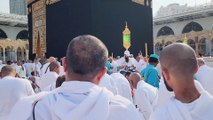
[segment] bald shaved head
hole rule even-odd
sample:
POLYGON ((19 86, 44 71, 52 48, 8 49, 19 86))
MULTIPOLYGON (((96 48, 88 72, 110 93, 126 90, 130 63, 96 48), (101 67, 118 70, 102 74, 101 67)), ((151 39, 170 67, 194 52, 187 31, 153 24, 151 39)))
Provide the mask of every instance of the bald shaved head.
POLYGON ((197 72, 198 68, 197 62, 196 55, 193 49, 189 46, 185 44, 177 43, 175 43, 165 47, 161 53, 160 58, 160 62, 164 80, 166 86, 169 91, 174 91, 175 97, 175 98, 183 103, 190 103, 199 98, 200 94, 196 88, 194 82, 194 74, 197 72))
POLYGON ((5 65, 7 66, 2 67, 1 72, 1 76, 2 78, 6 76, 11 76, 15 77, 16 73, 15 69, 11 66, 9 65, 5 65))
POLYGON ((49 57, 48 61, 51 62, 55 62, 57 60, 53 57, 49 57))
POLYGON ((136 88, 137 88, 137 84, 141 79, 141 77, 139 73, 133 72, 135 73, 131 73, 129 78, 133 87, 136 88))
POLYGON ((163 49, 163 50, 160 55, 160 63, 163 70, 165 68, 169 70, 173 75, 177 76, 194 75, 195 71, 197 67, 197 64, 196 55, 193 49, 189 46, 185 44, 179 43, 175 43, 171 45, 170 45, 163 49))
POLYGON ((67 56, 66 54, 67 62, 67 68, 69 73, 72 74, 77 74, 81 76, 85 76, 86 79, 92 78, 96 76, 101 70, 105 69, 105 65, 108 55, 108 51, 105 45, 97 38, 93 36, 89 35, 83 35, 75 38, 71 41, 67 49, 67 56))

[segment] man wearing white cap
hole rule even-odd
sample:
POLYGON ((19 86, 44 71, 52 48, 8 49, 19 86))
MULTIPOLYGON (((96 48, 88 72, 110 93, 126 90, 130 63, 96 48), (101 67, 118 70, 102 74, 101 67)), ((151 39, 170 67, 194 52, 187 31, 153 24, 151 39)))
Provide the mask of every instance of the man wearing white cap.
POLYGON ((126 50, 124 53, 124 57, 123 57, 118 60, 117 61, 117 62, 120 67, 120 69, 127 69, 132 67, 132 68, 136 67, 137 63, 137 61, 133 58, 129 57, 131 56, 130 51, 126 50))

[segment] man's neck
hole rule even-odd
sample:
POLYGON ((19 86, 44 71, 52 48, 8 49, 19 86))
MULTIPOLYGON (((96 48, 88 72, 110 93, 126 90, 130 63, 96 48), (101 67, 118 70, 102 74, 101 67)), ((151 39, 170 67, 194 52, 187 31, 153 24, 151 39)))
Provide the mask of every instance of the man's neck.
POLYGON ((182 85, 182 88, 181 86, 179 90, 174 90, 175 94, 175 98, 183 103, 190 103, 194 101, 199 98, 201 94, 199 93, 195 86, 196 85, 191 85, 193 86, 186 86, 185 89, 182 85))
POLYGON ((66 75, 66 81, 77 81, 75 80, 79 81, 86 82, 91 82, 95 84, 98 84, 98 81, 94 80, 91 80, 91 78, 82 76, 83 75, 79 75, 75 74, 76 75, 70 75, 73 77, 68 77, 68 75, 66 75))

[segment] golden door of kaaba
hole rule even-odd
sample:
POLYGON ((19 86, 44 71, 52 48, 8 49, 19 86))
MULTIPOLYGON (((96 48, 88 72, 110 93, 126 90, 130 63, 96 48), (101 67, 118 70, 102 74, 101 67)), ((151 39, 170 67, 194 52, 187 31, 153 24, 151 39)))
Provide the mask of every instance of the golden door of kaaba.
POLYGON ((36 54, 36 57, 44 57, 44 56, 46 52, 46 0, 40 0, 38 1, 33 4, 31 8, 28 8, 31 10, 28 12, 32 12, 32 44, 33 44, 32 46, 33 52, 31 53, 36 54))

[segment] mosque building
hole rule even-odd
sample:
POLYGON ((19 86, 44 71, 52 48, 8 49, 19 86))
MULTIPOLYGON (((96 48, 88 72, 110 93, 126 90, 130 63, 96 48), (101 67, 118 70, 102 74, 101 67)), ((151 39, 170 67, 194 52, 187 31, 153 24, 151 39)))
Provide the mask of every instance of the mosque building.
POLYGON ((3 61, 11 60, 13 61, 22 60, 26 60, 30 57, 28 57, 29 49, 28 35, 27 22, 27 16, 19 15, 4 13, 0 13, 0 60, 3 61))
POLYGON ((154 47, 155 53, 159 54, 162 49, 166 46, 172 43, 177 42, 183 42, 191 46, 196 52, 198 54, 200 53, 205 56, 212 56, 213 54, 213 0, 211 2, 201 5, 192 7, 187 5, 171 4, 166 7, 161 7, 154 18, 153 25, 154 29, 153 33, 154 39, 154 47))

